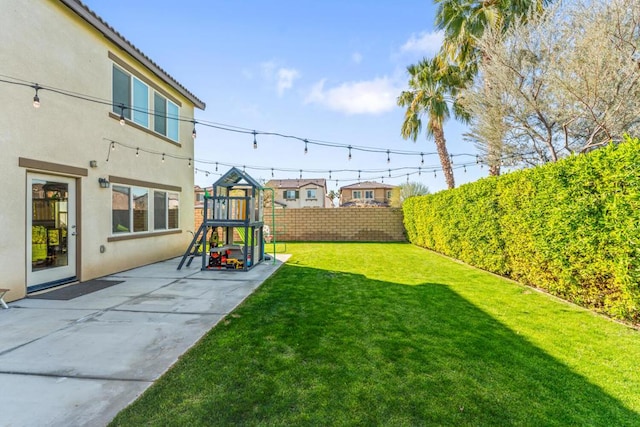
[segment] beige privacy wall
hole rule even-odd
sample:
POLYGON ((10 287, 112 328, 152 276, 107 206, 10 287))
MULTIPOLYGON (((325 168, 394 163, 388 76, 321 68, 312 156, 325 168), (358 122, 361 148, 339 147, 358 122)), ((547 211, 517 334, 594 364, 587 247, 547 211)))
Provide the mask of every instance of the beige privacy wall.
MULTIPOLYGON (((336 209, 318 208, 304 208, 298 209, 287 208, 283 209, 276 209, 275 217, 276 225, 272 226, 272 211, 266 208, 264 216, 265 222, 276 235, 277 241, 341 241, 392 242, 407 241, 404 232, 402 209, 396 208, 340 208, 336 209)), ((195 225, 196 229, 201 225, 203 215, 201 209, 196 208, 195 217, 195 225)))

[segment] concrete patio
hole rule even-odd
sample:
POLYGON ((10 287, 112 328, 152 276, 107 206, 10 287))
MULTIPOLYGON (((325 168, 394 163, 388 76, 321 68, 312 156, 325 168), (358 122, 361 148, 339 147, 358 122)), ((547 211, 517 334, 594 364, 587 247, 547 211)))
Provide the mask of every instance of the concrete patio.
POLYGON ((177 271, 179 258, 126 271, 102 278, 125 282, 67 301, 26 298, 9 304, 10 309, 0 309, 0 395, 2 399, 1 426, 100 426, 108 424, 116 414, 134 400, 169 368, 187 350, 254 291, 285 262, 288 256, 278 256, 276 263, 267 260, 247 272, 225 271, 200 271, 197 258, 190 267, 177 271))

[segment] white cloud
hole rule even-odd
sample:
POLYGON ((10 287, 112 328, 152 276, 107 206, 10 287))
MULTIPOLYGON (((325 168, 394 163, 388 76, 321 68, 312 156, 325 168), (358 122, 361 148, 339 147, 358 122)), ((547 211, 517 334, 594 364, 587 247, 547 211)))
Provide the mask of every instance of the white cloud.
POLYGON ((396 98, 401 91, 392 80, 386 77, 382 77, 367 81, 347 82, 335 87, 326 89, 325 87, 326 79, 317 82, 311 89, 305 100, 306 104, 318 104, 332 110, 349 114, 381 114, 392 110, 396 105, 396 98))
POLYGON ((422 32, 418 34, 412 34, 411 36, 400 49, 403 53, 409 52, 410 53, 433 54, 439 51, 443 40, 443 31, 438 31, 436 32, 422 32))
POLYGON ((358 52, 354 52, 351 56, 352 62, 356 63, 354 64, 359 64, 362 62, 363 56, 362 54, 358 52))
POLYGON ((263 77, 267 82, 271 83, 275 82, 278 95, 282 96, 285 91, 293 87, 294 80, 301 76, 300 72, 296 69, 290 68, 279 67, 275 61, 268 61, 260 64, 263 77))
POLYGON ((277 72, 277 91, 279 96, 282 96, 285 90, 292 88, 294 80, 300 77, 300 73, 295 69, 279 68, 277 72))

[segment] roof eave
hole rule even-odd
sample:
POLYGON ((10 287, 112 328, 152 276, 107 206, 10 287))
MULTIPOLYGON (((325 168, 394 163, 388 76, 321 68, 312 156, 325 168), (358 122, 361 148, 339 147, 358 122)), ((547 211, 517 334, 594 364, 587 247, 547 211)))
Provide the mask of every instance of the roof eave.
POLYGON ((79 0, 59 0, 62 3, 95 28, 109 40, 130 55, 153 73, 164 82, 167 83, 201 110, 206 109, 206 104, 184 87, 160 67, 100 18, 79 0))

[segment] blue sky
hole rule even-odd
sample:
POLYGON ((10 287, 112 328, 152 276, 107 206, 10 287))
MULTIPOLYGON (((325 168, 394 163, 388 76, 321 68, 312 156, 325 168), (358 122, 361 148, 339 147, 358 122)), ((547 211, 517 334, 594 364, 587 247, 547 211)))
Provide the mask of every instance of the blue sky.
MULTIPOLYGON (((440 44, 440 36, 433 29, 435 7, 430 0, 358 1, 256 1, 174 1, 86 0, 85 4, 207 104, 206 111, 196 110, 196 120, 226 124, 250 130, 274 132, 338 144, 427 153, 435 152, 435 144, 421 135, 416 143, 404 140, 399 134, 404 110, 396 105, 396 99, 407 82, 406 66, 436 52, 440 44)), ((328 189, 332 191, 361 179, 396 184, 410 181, 423 183, 433 192, 446 188, 436 155, 424 155, 424 166, 420 156, 392 155, 388 164, 386 153, 369 153, 353 150, 349 161, 347 149, 308 145, 308 153, 304 155, 304 143, 298 140, 262 135, 257 135, 258 149, 253 150, 253 136, 197 126, 196 168, 213 174, 196 173, 195 184, 205 186, 215 182, 215 166, 204 161, 246 166, 246 171, 256 179, 271 179, 270 168, 292 169, 296 172, 274 172, 275 178, 299 178, 301 168, 303 178, 329 178, 328 171, 332 171, 328 189), (422 167, 420 176, 416 169, 396 171, 371 173, 365 171, 422 167), (353 172, 334 172, 350 168, 353 172), (254 166, 268 169, 255 171, 254 166)), ((462 138, 465 128, 451 120, 445 128, 450 154, 476 153, 474 146, 462 138)), ((455 171, 456 185, 486 176, 487 170, 476 166, 473 157, 454 157, 454 163, 472 162, 465 173, 461 168, 455 171)), ((219 172, 225 172, 229 167, 220 165, 219 172)))

